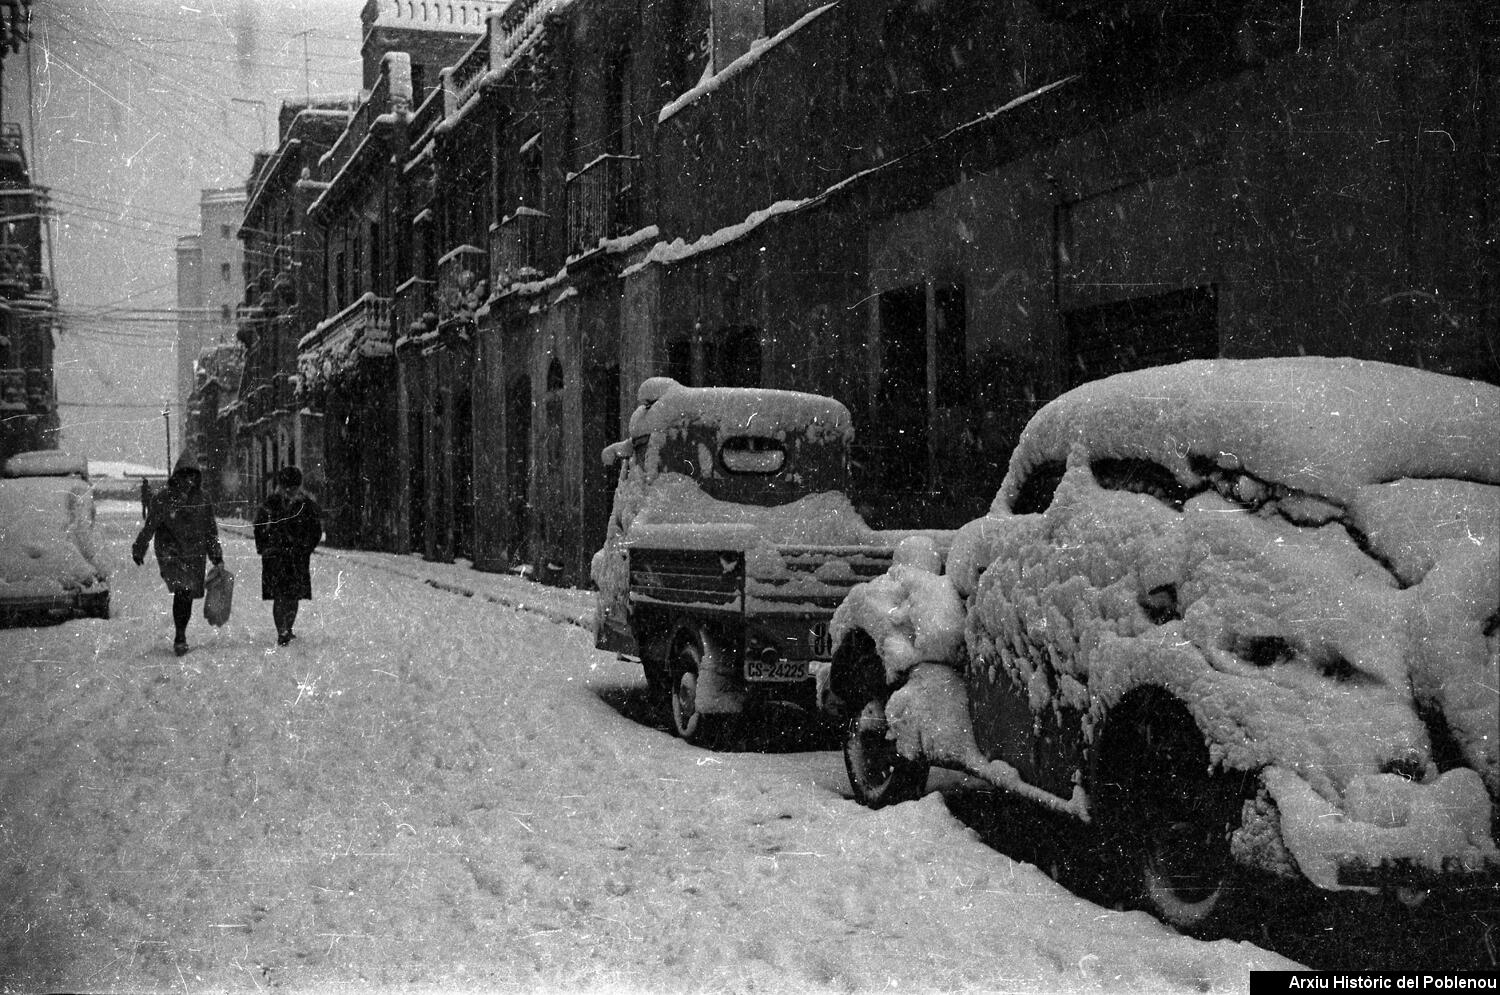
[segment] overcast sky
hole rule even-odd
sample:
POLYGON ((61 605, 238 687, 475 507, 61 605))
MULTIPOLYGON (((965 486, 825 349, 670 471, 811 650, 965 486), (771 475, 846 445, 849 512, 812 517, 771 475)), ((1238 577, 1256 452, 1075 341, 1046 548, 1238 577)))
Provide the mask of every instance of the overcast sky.
POLYGON ((354 93, 359 89, 360 0, 33 0, 33 45, 4 61, 4 119, 19 122, 29 137, 33 181, 52 190, 54 256, 61 320, 55 365, 65 447, 92 458, 162 464, 164 457, 163 400, 173 396, 176 238, 197 232, 200 190, 243 185, 255 149, 275 144, 277 111, 285 98, 354 93))

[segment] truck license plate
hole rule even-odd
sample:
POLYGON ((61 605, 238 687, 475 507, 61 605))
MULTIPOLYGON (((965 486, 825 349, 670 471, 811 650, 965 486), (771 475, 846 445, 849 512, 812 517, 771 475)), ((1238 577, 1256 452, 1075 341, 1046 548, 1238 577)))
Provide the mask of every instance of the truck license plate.
POLYGON ((745 662, 745 676, 748 681, 775 681, 790 682, 804 680, 807 676, 807 661, 782 659, 773 661, 750 659, 745 662))

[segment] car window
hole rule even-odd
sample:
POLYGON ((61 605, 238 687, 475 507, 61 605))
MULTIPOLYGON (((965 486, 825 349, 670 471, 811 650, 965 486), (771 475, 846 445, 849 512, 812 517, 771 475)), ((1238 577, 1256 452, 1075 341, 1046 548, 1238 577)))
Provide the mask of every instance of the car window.
POLYGON ((1056 490, 1064 475, 1067 466, 1062 460, 1044 461, 1035 467, 1022 481, 1012 502, 1011 509, 1014 514, 1036 514, 1046 511, 1053 499, 1056 490))
POLYGON ((1091 468, 1098 485, 1106 489, 1128 491, 1152 496, 1180 512, 1187 499, 1192 496, 1192 491, 1178 482, 1175 476, 1164 467, 1149 460, 1137 458, 1102 458, 1092 461, 1091 468))
POLYGON ((782 469, 786 460, 786 449, 779 440, 758 436, 734 436, 725 440, 720 446, 720 459, 726 469, 735 473, 772 474, 782 469))

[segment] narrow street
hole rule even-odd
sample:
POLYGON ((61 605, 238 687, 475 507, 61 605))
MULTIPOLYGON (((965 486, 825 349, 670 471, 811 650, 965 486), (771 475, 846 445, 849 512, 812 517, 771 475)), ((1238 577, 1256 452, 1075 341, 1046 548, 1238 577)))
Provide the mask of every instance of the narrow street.
POLYGON ((950 812, 941 795, 874 813, 849 801, 840 756, 812 733, 753 749, 706 752, 678 741, 645 719, 636 669, 594 649, 584 628, 552 619, 585 613, 592 596, 387 554, 324 552, 313 559, 316 600, 304 605, 296 642, 277 650, 250 541, 225 529, 226 560, 238 576, 235 615, 220 632, 194 618, 187 657, 171 656, 168 605, 152 563, 134 569, 126 550, 136 519, 107 507, 100 526, 116 562, 114 618, 0 631, 0 749, 5 753, 0 814, 0 989, 101 991, 418 988, 547 991, 1241 991, 1252 967, 1286 967, 1290 962, 1247 943, 1192 941, 1143 914, 1112 912, 1073 896, 1042 873, 991 848, 950 812))

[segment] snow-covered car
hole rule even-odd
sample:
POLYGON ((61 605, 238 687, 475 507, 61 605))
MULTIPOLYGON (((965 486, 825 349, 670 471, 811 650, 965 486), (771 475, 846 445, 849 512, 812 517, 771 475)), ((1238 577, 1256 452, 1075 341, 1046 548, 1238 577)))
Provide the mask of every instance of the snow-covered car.
POLYGON ((109 616, 110 589, 107 566, 95 537, 95 511, 86 460, 59 451, 33 451, 12 455, 0 468, 0 616, 7 621, 47 615, 83 615, 105 618, 109 616))
POLYGON ((1084 385, 1049 403, 1027 424, 988 514, 960 528, 942 574, 903 564, 854 589, 837 611, 832 630, 837 649, 824 700, 850 718, 844 752, 855 796, 874 807, 921 793, 929 765, 958 769, 1087 825, 1103 859, 1126 873, 1127 899, 1190 931, 1212 932, 1230 903, 1231 881, 1253 869, 1335 890, 1389 891, 1409 901, 1449 886, 1496 888, 1500 732, 1500 388, 1373 361, 1302 359, 1200 361, 1128 373, 1084 385))

